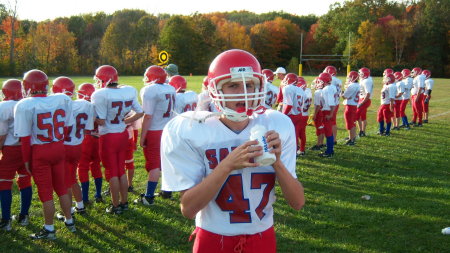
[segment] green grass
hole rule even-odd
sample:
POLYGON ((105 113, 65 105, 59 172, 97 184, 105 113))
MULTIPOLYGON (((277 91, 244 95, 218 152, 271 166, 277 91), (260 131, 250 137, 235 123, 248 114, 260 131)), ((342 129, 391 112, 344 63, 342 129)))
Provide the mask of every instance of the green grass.
MULTIPOLYGON (((316 152, 308 151, 306 156, 298 159, 297 172, 299 179, 305 187, 306 205, 300 212, 288 207, 277 186, 278 199, 275 205, 275 224, 279 252, 449 252, 450 236, 441 235, 441 229, 450 226, 450 92, 449 79, 436 79, 430 109, 430 123, 410 131, 394 131, 389 138, 376 136, 376 112, 379 105, 381 78, 375 78, 374 98, 368 113, 368 137, 359 139, 356 146, 350 147, 342 144, 345 133, 341 107, 338 116, 338 139, 340 143, 335 150, 336 154, 333 159, 319 159, 316 152), (361 195, 371 195, 371 200, 362 200, 361 195)), ((130 210, 119 216, 105 215, 106 204, 93 204, 85 216, 77 216, 77 232, 73 234, 67 231, 60 222, 55 221, 58 239, 54 241, 31 241, 27 236, 41 227, 43 223, 40 203, 35 190, 31 214, 31 225, 25 228, 15 225, 11 233, 0 232, 0 252, 21 252, 25 251, 64 252, 68 251, 101 252, 119 251, 130 252, 190 252, 192 245, 187 239, 194 227, 194 221, 185 219, 180 213, 177 193, 175 200, 157 199, 156 204, 150 208, 130 204, 130 210)), ((142 149, 135 153, 136 167, 135 188, 139 193, 144 191, 146 177, 142 149)), ((188 88, 199 92, 203 77, 188 77, 188 88)), ((130 84, 138 88, 142 87, 142 77, 121 77, 120 82, 130 84)), ((307 147, 315 143, 314 127, 307 127, 307 147)), ((19 211, 19 198, 14 185, 13 214, 19 211)), ((92 82, 92 77, 73 77, 75 83, 92 82)), ((130 194, 130 201, 137 198, 137 194, 130 194)), ((408 105, 407 113, 411 118, 411 110, 408 105)), ((314 77, 306 77, 308 82, 314 77)), ((94 187, 91 181, 92 196, 94 187)))

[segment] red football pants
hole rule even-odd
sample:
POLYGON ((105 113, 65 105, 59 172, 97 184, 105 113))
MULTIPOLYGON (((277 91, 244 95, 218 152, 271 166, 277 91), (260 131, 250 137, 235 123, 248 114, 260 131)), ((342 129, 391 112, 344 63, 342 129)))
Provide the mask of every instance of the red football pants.
POLYGON ((356 121, 357 107, 358 106, 352 105, 346 105, 345 107, 344 116, 346 128, 347 130, 351 130, 352 128, 356 126, 355 121, 356 121))
POLYGON ((10 190, 12 187, 12 183, 16 173, 18 174, 17 183, 20 190, 31 186, 31 177, 26 170, 23 163, 21 147, 20 145, 18 146, 3 146, 2 153, 0 157, 0 191, 5 190, 10 190))
POLYGON ((413 122, 417 122, 417 118, 419 124, 422 124, 423 108, 423 98, 424 98, 423 94, 418 94, 420 95, 414 95, 412 96, 413 118, 413 122))
POLYGON ((323 122, 322 111, 318 111, 318 113, 316 115, 316 120, 315 118, 314 123, 316 130, 316 136, 318 136, 322 134, 324 134, 324 127, 323 122))
POLYGON ((110 133, 100 136, 99 145, 100 143, 100 156, 102 163, 105 168, 105 177, 108 182, 111 178, 116 177, 120 178, 121 176, 125 174, 125 161, 127 145, 123 145, 128 142, 128 134, 125 129, 122 133, 110 133))
POLYGON ((81 156, 82 148, 82 144, 78 145, 65 145, 65 179, 66 187, 70 189, 73 184, 77 183, 77 167, 81 156))
POLYGON ((102 178, 102 175, 99 152, 99 138, 91 135, 85 135, 85 137, 82 144, 82 148, 81 157, 79 161, 78 168, 78 173, 80 182, 83 183, 89 181, 89 169, 91 172, 93 179, 102 178))
POLYGON ((405 113, 406 107, 409 101, 409 99, 404 99, 406 100, 401 100, 400 117, 405 117, 406 115, 405 113))
POLYGON ((431 99, 431 95, 429 95, 428 98, 428 103, 425 103, 426 97, 427 96, 424 96, 423 101, 423 112, 428 113, 429 111, 429 102, 431 99))
POLYGON ((401 105, 403 100, 395 100, 394 107, 394 112, 395 118, 400 118, 401 116, 401 105))
POLYGON ((387 123, 390 123, 391 121, 392 113, 390 109, 390 104, 384 104, 379 107, 379 108, 377 116, 377 121, 379 122, 383 121, 387 123))
POLYGON ((234 252, 257 253, 276 253, 276 241, 275 232, 273 227, 257 234, 249 235, 225 236, 213 233, 197 227, 194 232, 195 236, 195 240, 192 252, 196 253, 225 252, 234 252))
POLYGON ((151 170, 161 168, 160 148, 160 144, 161 140, 162 130, 152 131, 148 130, 146 136, 146 146, 143 150, 146 161, 145 167, 148 173, 151 170))
POLYGON ((328 111, 322 111, 322 118, 324 129, 323 127, 324 131, 325 137, 329 137, 333 136, 333 132, 332 129, 333 125, 332 118, 328 119, 326 119, 326 116, 331 114, 334 112, 328 111))
MULTIPOLYGON (((362 121, 366 120, 367 114, 367 110, 370 105, 371 105, 371 101, 370 99, 368 100, 358 108, 357 109, 356 116, 356 120, 362 120, 362 121)), ((362 99, 360 99, 359 102, 360 103, 364 100, 362 99)))

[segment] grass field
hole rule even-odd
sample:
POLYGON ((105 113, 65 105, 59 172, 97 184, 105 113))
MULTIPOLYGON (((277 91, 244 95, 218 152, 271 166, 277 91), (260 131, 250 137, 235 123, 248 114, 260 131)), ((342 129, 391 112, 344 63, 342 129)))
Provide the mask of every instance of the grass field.
MULTIPOLYGON (((368 112, 368 137, 358 139, 356 146, 343 146, 344 128, 342 105, 338 117, 338 144, 333 159, 320 159, 315 151, 307 151, 307 156, 297 159, 297 175, 305 187, 306 205, 300 212, 289 208, 276 187, 278 199, 275 205, 275 224, 279 252, 450 252, 450 236, 441 234, 441 229, 450 225, 450 79, 435 79, 435 86, 430 104, 430 123, 421 128, 414 128, 410 131, 393 131, 390 137, 376 136, 376 114, 379 104, 381 78, 375 78, 374 98, 368 112), (362 200, 361 195, 371 195, 371 200, 362 200)), ((55 252, 190 252, 192 244, 187 240, 194 227, 194 221, 185 219, 179 211, 178 193, 173 200, 157 199, 155 205, 150 208, 131 204, 130 210, 119 216, 105 215, 107 203, 91 205, 86 215, 76 217, 77 232, 73 234, 67 231, 62 223, 55 220, 58 240, 52 241, 33 241, 27 238, 29 234, 38 230, 43 224, 41 205, 35 193, 31 211, 31 224, 27 227, 13 226, 13 232, 0 232, 0 252, 24 252, 28 251, 55 252)), ((136 167, 135 188, 138 192, 130 195, 130 202, 144 191, 146 176, 142 152, 140 148, 135 154, 136 167)), ((132 85, 139 89, 142 85, 142 77, 121 77, 120 82, 132 85)), ((188 88, 199 92, 202 77, 188 77, 188 88)), ((315 143, 314 127, 307 127, 307 147, 315 143)), ((12 214, 19 211, 19 199, 15 185, 12 214)), ((75 83, 92 82, 92 77, 73 77, 75 83)), ((411 110, 408 105, 407 114, 411 118, 411 110)), ((91 181, 91 199, 93 195, 93 181, 91 181)), ((306 77, 308 83, 314 78, 306 77)))

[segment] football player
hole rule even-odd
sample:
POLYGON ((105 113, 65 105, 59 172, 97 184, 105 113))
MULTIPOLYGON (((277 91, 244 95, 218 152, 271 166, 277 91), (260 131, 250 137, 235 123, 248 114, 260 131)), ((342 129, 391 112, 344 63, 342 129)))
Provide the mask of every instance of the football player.
MULTIPOLYGON (((165 84, 166 74, 162 68, 153 64, 145 70, 144 79, 144 86, 140 92, 141 99, 145 115, 143 119, 140 143, 144 150, 144 154, 146 162, 145 167, 148 173, 146 192, 139 197, 134 203, 141 203, 148 206, 154 203, 154 194, 160 177, 161 169, 160 145, 162 130, 167 123, 173 116, 173 112, 175 105, 176 93, 175 88, 168 84, 165 84)), ((164 198, 171 198, 171 192, 162 192, 161 196, 164 198)))
POLYGON ((324 138, 324 130, 323 119, 321 109, 325 101, 323 99, 322 101, 323 84, 319 81, 318 77, 316 77, 313 82, 312 87, 314 87, 315 91, 314 96, 314 107, 313 120, 315 128, 316 128, 317 144, 311 147, 310 150, 317 150, 317 151, 326 146, 326 145, 323 144, 324 138))
POLYGON ((383 73, 383 77, 390 74, 394 74, 394 73, 393 69, 388 68, 386 69, 385 69, 383 73))
POLYGON ((172 87, 174 87, 176 91, 175 106, 175 113, 180 114, 187 111, 193 111, 196 109, 198 100, 198 95, 193 91, 189 91, 191 90, 186 91, 187 86, 187 82, 185 78, 181 76, 177 75, 172 77, 169 83, 172 87))
MULTIPOLYGON (((137 149, 138 138, 139 134, 139 130, 142 125, 142 118, 139 118, 139 119, 135 121, 128 124, 127 125, 126 130, 127 128, 128 138, 126 156, 125 163, 125 167, 127 172, 128 192, 134 192, 133 181, 135 169, 134 162, 134 153, 137 149)), ((129 115, 125 116, 127 117, 132 115, 131 111, 129 115)))
POLYGON ((411 95, 411 91, 413 84, 413 80, 410 76, 410 70, 408 69, 403 69, 402 71, 403 81, 405 85, 404 94, 403 92, 400 111, 400 115, 402 118, 402 123, 401 128, 405 128, 405 130, 409 130, 410 128, 409 123, 407 117, 405 113, 406 107, 410 99, 411 95))
POLYGON ((366 118, 368 108, 371 104, 371 100, 373 92, 373 80, 370 74, 370 69, 363 67, 358 72, 359 76, 360 90, 359 101, 357 107, 357 111, 356 118, 358 121, 359 132, 359 136, 362 137, 366 136, 367 121, 366 118))
MULTIPOLYGON (((65 182, 68 189, 67 191, 70 199, 72 199, 72 194, 76 202, 76 206, 72 208, 73 212, 82 214, 85 213, 85 209, 80 186, 77 181, 77 168, 81 156, 82 144, 85 135, 84 134, 85 129, 88 130, 93 130, 94 113, 94 109, 91 103, 83 99, 79 99, 72 102, 72 114, 75 120, 72 125, 67 127, 64 141, 65 157, 65 182)), ((75 92, 75 84, 70 78, 62 76, 57 78, 53 81, 52 92, 56 94, 61 93, 66 95, 71 98, 75 92)), ((60 219, 64 219, 64 216, 59 215, 60 219)))
POLYGON ((425 77, 426 78, 425 82, 425 86, 423 104, 423 116, 424 120, 423 121, 424 123, 428 123, 429 107, 429 102, 431 98, 431 94, 434 84, 434 80, 430 78, 431 76, 431 72, 428 70, 423 70, 422 73, 425 77))
POLYGON ((198 97, 197 110, 202 111, 217 112, 217 109, 211 99, 209 95, 208 84, 208 78, 209 77, 205 76, 202 83, 202 89, 201 93, 198 94, 198 97))
POLYGON ((275 200, 275 185, 277 181, 280 186, 282 194, 292 208, 299 210, 304 204, 304 190, 297 178, 295 170, 296 157, 295 152, 295 130, 288 117, 274 110, 268 110, 264 112, 265 84, 260 65, 255 57, 246 51, 234 49, 219 54, 211 63, 208 74, 211 94, 211 98, 220 110, 220 116, 207 112, 189 112, 174 118, 164 128, 162 140, 162 182, 164 190, 181 191, 181 211, 184 216, 191 219, 196 217, 195 241, 192 252, 276 252, 276 240, 273 224, 273 204, 275 200), (275 154, 277 160, 271 165, 262 166, 253 159, 262 155, 262 149, 257 140, 250 140, 250 129, 257 125, 270 129, 264 136, 270 153, 275 154), (198 116, 199 122, 193 117, 198 116))
POLYGON ((393 118, 394 126, 393 130, 400 130, 399 123, 399 119, 401 116, 401 106, 403 98, 403 93, 404 95, 406 85, 403 81, 403 76, 401 72, 395 72, 394 74, 396 90, 397 90, 394 101, 394 109, 393 118))
POLYGON ((288 116, 291 120, 293 124, 295 129, 296 139, 296 143, 297 147, 296 150, 298 154, 301 152, 299 143, 301 123, 302 117, 302 109, 303 101, 306 97, 304 92, 302 88, 297 87, 298 80, 298 76, 292 73, 288 73, 283 80, 283 91, 284 97, 283 102, 282 113, 288 116))
POLYGON ((395 78, 393 74, 388 74, 383 77, 383 87, 381 91, 381 98, 380 100, 381 104, 378 111, 377 120, 379 123, 379 134, 385 136, 390 136, 392 114, 394 109, 394 101, 397 91, 395 84, 395 78), (384 124, 386 121, 386 129, 384 124))
POLYGON ((49 83, 47 75, 43 72, 39 70, 34 69, 24 73, 23 84, 24 94, 29 97, 23 99, 16 104, 14 111, 14 135, 21 138, 22 148, 22 157, 26 168, 32 175, 38 191, 39 198, 43 204, 44 222, 43 228, 37 233, 30 235, 33 239, 54 239, 56 238, 53 220, 55 209, 53 198, 53 190, 57 193, 65 218, 64 222, 69 231, 73 232, 77 231, 71 213, 71 201, 67 192, 67 187, 65 183, 64 156, 64 135, 64 131, 65 127, 73 125, 72 108, 72 101, 68 96, 61 94, 47 95, 49 83))
POLYGON ((102 163, 105 168, 105 177, 109 184, 112 203, 106 208, 106 212, 112 214, 119 214, 123 211, 128 209, 128 187, 127 176, 125 173, 125 165, 127 146, 123 144, 128 142, 128 133, 126 129, 126 125, 142 117, 143 113, 142 109, 138 102, 136 89, 132 86, 122 85, 118 85, 118 72, 113 66, 103 65, 96 69, 94 79, 97 85, 101 87, 92 94, 92 101, 97 117, 96 122, 98 126, 100 138, 99 137, 100 156, 102 163), (125 117, 130 111, 135 111, 131 116, 125 117))
POLYGON ((303 77, 298 77, 298 79, 297 86, 303 90, 304 92, 304 97, 301 108, 301 116, 300 120, 299 129, 300 147, 296 154, 299 156, 304 156, 305 154, 306 138, 306 127, 308 122, 309 116, 309 109, 311 105, 312 100, 312 96, 311 89, 307 87, 307 84, 303 77))
POLYGON ((322 89, 320 100, 321 108, 321 115, 323 124, 323 128, 326 141, 326 151, 318 155, 321 157, 331 158, 334 154, 334 142, 335 142, 333 134, 333 116, 336 105, 335 102, 336 102, 335 98, 336 90, 335 86, 331 85, 332 80, 332 76, 327 73, 321 73, 318 78, 318 81, 321 86, 325 88, 322 89))
MULTIPOLYGON (((94 179, 95 187, 95 201, 98 203, 103 202, 102 194, 102 190, 103 178, 101 167, 101 162, 99 154, 99 142, 98 125, 94 123, 94 130, 86 130, 86 132, 82 144, 82 150, 81 155, 78 166, 78 174, 81 185, 83 202, 88 205, 89 201, 89 170, 94 179)), ((78 88, 78 99, 83 99, 91 103, 91 97, 95 90, 94 84, 86 83, 82 83, 78 88)))
POLYGON ((349 133, 348 141, 347 139, 346 145, 355 145, 356 133, 356 116, 357 106, 359 101, 359 97, 360 87, 359 83, 357 82, 359 77, 358 73, 355 71, 350 71, 347 76, 346 83, 346 88, 343 94, 343 98, 345 99, 343 103, 345 106, 344 116, 346 128, 349 133))
POLYGON ((339 108, 340 102, 340 96, 342 88, 342 81, 338 78, 336 77, 337 71, 337 69, 333 66, 328 66, 324 69, 323 73, 327 73, 331 75, 332 76, 332 80, 331 84, 335 89, 334 97, 336 106, 334 111, 333 114, 332 122, 333 126, 332 125, 333 132, 334 142, 335 146, 337 144, 336 140, 337 136, 337 126, 336 119, 339 108))
POLYGON ((12 228, 11 224, 12 182, 17 172, 18 175, 17 182, 21 198, 21 207, 19 216, 13 216, 21 226, 26 226, 29 222, 29 210, 31 203, 32 196, 31 175, 25 169, 23 162, 20 141, 14 134, 14 107, 22 97, 22 85, 20 81, 16 79, 9 79, 4 82, 2 88, 3 100, 0 104, 0 192, 0 200, 2 217, 0 223, 0 230, 10 231, 12 228))
POLYGON ((266 79, 266 90, 265 107, 268 109, 272 109, 274 104, 276 103, 276 101, 278 94, 278 87, 277 87, 271 83, 273 82, 275 76, 272 70, 268 69, 263 69, 262 72, 266 79))
POLYGON ((410 124, 414 126, 418 126, 421 127, 422 125, 423 113, 423 106, 425 83, 425 75, 421 74, 422 70, 418 66, 411 71, 411 75, 413 78, 413 87, 411 91, 411 101, 413 109, 413 119, 411 123, 410 124))

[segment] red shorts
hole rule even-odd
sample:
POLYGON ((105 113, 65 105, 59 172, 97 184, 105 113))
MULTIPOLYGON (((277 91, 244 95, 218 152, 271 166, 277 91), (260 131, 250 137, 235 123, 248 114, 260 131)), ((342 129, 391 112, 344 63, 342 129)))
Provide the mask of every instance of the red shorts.
POLYGON ((356 116, 357 106, 353 105, 346 105, 345 107, 344 116, 346 128, 348 130, 350 130, 357 125, 355 123, 356 119, 356 116))
POLYGON ((10 190, 12 187, 12 182, 17 172, 18 176, 17 182, 20 190, 31 186, 31 177, 26 170, 23 163, 21 147, 20 145, 18 146, 3 146, 2 153, 0 157, 0 191, 5 190, 10 190))
MULTIPOLYGON (((358 108, 357 109, 356 116, 356 120, 360 120, 364 121, 366 120, 367 112, 368 107, 371 105, 371 101, 369 98, 367 101, 358 108)), ((363 98, 359 100, 359 102, 360 104, 363 100, 363 98)))
POLYGON ((390 109, 390 104, 384 104, 379 107, 377 118, 377 121, 380 122, 385 121, 383 122, 389 123, 391 122, 391 118, 393 114, 390 109))
POLYGON ((404 99, 406 100, 401 100, 400 111, 400 117, 405 117, 406 115, 405 113, 406 107, 409 101, 409 99, 404 99))
POLYGON ((150 131, 150 129, 147 133, 145 142, 146 147, 142 150, 144 150, 144 154, 146 161, 145 167, 148 173, 151 170, 161 168, 160 148, 160 144, 161 140, 162 130, 150 131))
POLYGON ((127 146, 123 144, 128 142, 128 134, 125 129, 122 133, 111 133, 100 136, 99 144, 100 146, 100 156, 102 163, 105 168, 105 177, 108 182, 112 177, 117 177, 119 178, 125 174, 125 159, 127 146))
POLYGON ((195 236, 195 240, 192 252, 196 253, 223 252, 235 252, 258 253, 264 252, 265 253, 276 253, 276 240, 274 228, 272 227, 262 232, 256 234, 250 235, 222 236, 197 227, 194 232, 195 236))
POLYGON ((327 120, 326 117, 326 116, 331 114, 334 112, 328 111, 322 111, 322 116, 323 126, 325 137, 328 137, 333 136, 333 132, 332 127, 333 126, 332 119, 327 120))
POLYGON ((401 104, 403 100, 395 100, 394 107, 394 112, 395 118, 400 118, 401 116, 401 104))
POLYGON ((32 175, 38 190, 38 194, 41 201, 45 202, 53 199, 53 192, 54 190, 59 197, 67 194, 67 188, 65 182, 65 174, 64 165, 65 157, 63 141, 59 142, 54 142, 46 144, 36 145, 32 145, 31 148, 32 157, 31 161, 32 175))
POLYGON ((80 160, 82 148, 82 144, 78 145, 65 145, 65 179, 66 187, 69 188, 74 184, 77 183, 77 168, 79 160, 80 160))
POLYGON ((81 157, 79 161, 78 168, 78 174, 80 182, 83 183, 89 181, 89 169, 94 179, 98 178, 102 178, 101 164, 99 153, 99 138, 91 135, 85 135, 85 137, 82 144, 82 148, 81 157))
POLYGON ((336 121, 337 115, 339 108, 339 103, 335 108, 334 113, 333 111, 333 116, 331 120, 332 121, 332 125, 334 126, 336 125, 336 121))

